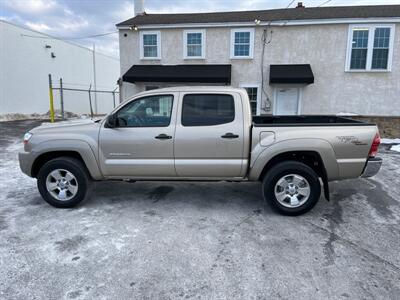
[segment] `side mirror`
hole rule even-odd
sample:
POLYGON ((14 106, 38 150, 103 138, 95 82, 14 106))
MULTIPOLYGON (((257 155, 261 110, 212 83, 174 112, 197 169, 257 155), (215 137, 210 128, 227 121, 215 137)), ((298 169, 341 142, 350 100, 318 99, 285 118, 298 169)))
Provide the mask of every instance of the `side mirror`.
POLYGON ((113 113, 111 116, 110 114, 107 118, 105 125, 106 128, 115 128, 116 126, 116 117, 113 113))

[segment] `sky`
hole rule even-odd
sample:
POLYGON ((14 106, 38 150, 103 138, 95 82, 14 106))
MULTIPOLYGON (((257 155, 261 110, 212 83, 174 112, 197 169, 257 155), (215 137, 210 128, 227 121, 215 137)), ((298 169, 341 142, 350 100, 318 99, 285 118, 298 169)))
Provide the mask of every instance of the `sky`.
MULTIPOLYGON (((98 51, 118 58, 118 38, 115 25, 134 16, 134 0, 0 0, 0 19, 57 37, 68 39, 73 42, 90 48, 94 42, 98 51), (89 38, 85 37, 105 33, 112 33, 107 35, 89 38)), ((291 7, 295 7, 298 1, 286 0, 145 0, 145 12, 150 13, 187 13, 223 11, 269 9, 280 8, 285 8, 292 2, 291 7)), ((309 7, 321 5, 326 6, 363 5, 400 4, 400 0, 302 0, 304 6, 309 7)))

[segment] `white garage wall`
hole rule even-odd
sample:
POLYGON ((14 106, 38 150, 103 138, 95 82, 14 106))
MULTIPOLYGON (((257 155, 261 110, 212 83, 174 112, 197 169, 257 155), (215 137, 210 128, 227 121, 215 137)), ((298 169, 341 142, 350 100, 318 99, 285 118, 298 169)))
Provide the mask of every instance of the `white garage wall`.
MULTIPOLYGON (((48 73, 52 74, 53 82, 63 78, 64 87, 88 89, 89 85, 94 89, 93 63, 93 52, 89 49, 61 40, 41 38, 32 38, 25 35, 49 37, 43 34, 14 25, 0 20, 0 114, 19 113, 27 114, 36 113, 45 113, 49 111, 48 73), (50 45, 51 49, 46 49, 45 45, 50 45), (51 58, 51 52, 55 54, 55 58, 51 58)), ((98 90, 113 90, 117 87, 116 83, 119 76, 119 60, 96 52, 96 78, 98 90)), ((64 91, 65 110, 77 113, 89 113, 88 93, 64 91)), ((103 95, 98 94, 97 99, 97 113, 105 113, 112 110, 112 94, 103 95)), ((55 92, 55 108, 60 108, 58 92, 55 92)), ((95 108, 94 95, 92 95, 94 109, 95 108)), ((115 100, 118 104, 118 94, 115 100)))

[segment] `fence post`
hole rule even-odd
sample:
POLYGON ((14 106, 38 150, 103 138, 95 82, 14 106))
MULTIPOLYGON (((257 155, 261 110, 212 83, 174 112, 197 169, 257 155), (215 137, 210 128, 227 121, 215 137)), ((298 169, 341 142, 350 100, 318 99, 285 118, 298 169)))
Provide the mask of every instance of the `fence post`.
POLYGON ((113 101, 113 106, 115 109, 116 104, 115 103, 115 92, 117 88, 116 88, 112 91, 113 101))
POLYGON ((60 100, 61 104, 60 102, 61 110, 61 117, 63 121, 64 119, 64 108, 63 93, 63 89, 62 78, 60 78, 60 100))
POLYGON ((53 96, 52 79, 51 74, 48 74, 49 80, 49 90, 50 106, 50 119, 53 124, 54 121, 54 109, 53 96))
POLYGON ((89 100, 90 108, 91 118, 93 118, 93 111, 91 99, 91 83, 88 91, 89 95, 89 100))

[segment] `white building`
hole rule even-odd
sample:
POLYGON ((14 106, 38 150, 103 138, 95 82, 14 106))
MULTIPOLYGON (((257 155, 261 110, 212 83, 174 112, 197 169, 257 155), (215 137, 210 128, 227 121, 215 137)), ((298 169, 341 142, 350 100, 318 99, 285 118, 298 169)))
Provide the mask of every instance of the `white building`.
MULTIPOLYGON (((117 81, 119 77, 119 60, 96 52, 95 57, 96 83, 94 77, 93 50, 71 43, 53 38, 45 34, 27 29, 4 21, 0 21, 0 115, 18 113, 27 114, 38 113, 42 114, 49 111, 49 89, 48 74, 51 74, 55 86, 58 86, 59 78, 63 79, 63 86, 69 88, 88 89, 91 84, 93 90, 96 85, 98 90, 114 90, 117 86, 117 81)), ((64 110, 76 113, 90 113, 88 92, 64 91, 64 110)), ((94 94, 92 96, 94 112, 101 113, 109 112, 113 107, 112 94, 97 94, 97 105, 94 94)), ((54 91, 54 105, 56 109, 60 109, 60 100, 59 93, 54 91)))
POLYGON ((142 90, 172 85, 223 84, 247 88, 256 114, 322 114, 353 113, 363 115, 400 116, 400 5, 371 6, 322 7, 306 8, 301 5, 296 8, 255 11, 181 14, 147 14, 141 11, 134 17, 117 25, 119 32, 123 99, 142 90))

